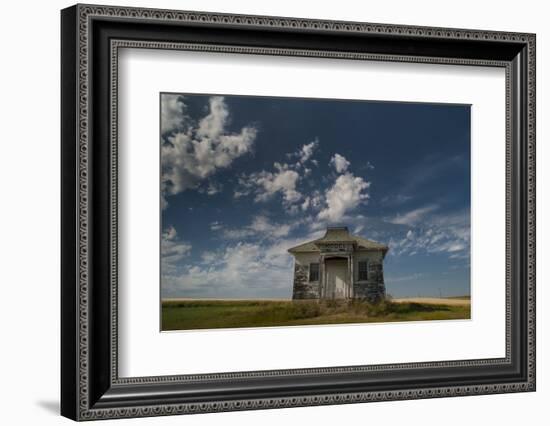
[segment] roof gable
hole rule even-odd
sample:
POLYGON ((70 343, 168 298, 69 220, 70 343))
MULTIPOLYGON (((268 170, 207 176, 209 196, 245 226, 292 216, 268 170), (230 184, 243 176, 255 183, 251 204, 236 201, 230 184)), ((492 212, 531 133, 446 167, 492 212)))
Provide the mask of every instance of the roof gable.
POLYGON ((362 237, 350 234, 347 227, 328 227, 324 236, 320 238, 288 249, 288 252, 292 253, 315 252, 320 252, 318 245, 326 243, 347 243, 351 242, 355 244, 358 250, 380 250, 385 252, 388 250, 388 246, 362 237))

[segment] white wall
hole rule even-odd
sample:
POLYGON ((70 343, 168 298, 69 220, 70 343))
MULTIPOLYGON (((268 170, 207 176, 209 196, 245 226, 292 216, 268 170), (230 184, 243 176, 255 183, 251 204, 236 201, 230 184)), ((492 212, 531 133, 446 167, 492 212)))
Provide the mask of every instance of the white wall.
POLYGON ((318 263, 319 261, 319 254, 317 253, 298 253, 294 255, 294 261, 299 265, 309 267, 310 262, 311 263, 318 263))
MULTIPOLYGON (((59 9, 72 4, 66 1, 52 0, 47 2, 30 1, 4 2, 2 6, 0 104, 2 108, 2 124, 0 128, 0 193, 2 197, 0 228, 0 311, 2 343, 0 354, 0 387, 3 424, 67 424, 68 420, 58 417, 59 368, 59 9)), ((548 80, 550 73, 550 29, 543 0, 511 1, 507 0, 444 2, 433 0, 370 2, 343 0, 336 2, 281 0, 254 1, 250 0, 151 0, 115 1, 103 0, 104 4, 123 4, 137 6, 366 21, 375 22, 537 32, 538 100, 538 259, 538 392, 530 394, 516 394, 415 401, 203 415, 197 416, 110 421, 101 424, 137 424, 238 425, 302 424, 315 419, 316 425, 332 425, 344 422, 393 425, 404 423, 411 425, 474 425, 487 420, 496 425, 518 425, 532 420, 536 424, 544 424, 543 416, 548 417, 547 405, 550 398, 550 376, 548 343, 550 339, 549 293, 547 285, 550 275, 549 225, 550 209, 549 194, 550 168, 544 166, 550 159, 548 140, 550 126, 545 118, 550 115, 548 80)))

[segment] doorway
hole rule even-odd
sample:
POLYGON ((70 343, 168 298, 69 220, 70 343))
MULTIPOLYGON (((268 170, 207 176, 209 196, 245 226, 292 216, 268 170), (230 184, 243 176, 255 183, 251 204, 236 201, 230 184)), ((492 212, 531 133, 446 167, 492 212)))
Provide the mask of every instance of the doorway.
POLYGON ((336 258, 334 259, 329 259, 325 260, 326 281, 325 282, 325 298, 330 299, 344 299, 348 297, 348 260, 343 258, 336 258))

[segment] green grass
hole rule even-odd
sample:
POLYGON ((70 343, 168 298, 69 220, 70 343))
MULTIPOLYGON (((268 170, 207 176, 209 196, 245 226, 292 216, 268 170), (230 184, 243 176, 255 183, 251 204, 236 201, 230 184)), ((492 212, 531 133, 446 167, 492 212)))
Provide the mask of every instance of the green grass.
POLYGON ((402 303, 393 303, 389 301, 373 304, 361 301, 285 301, 239 300, 235 301, 206 300, 162 301, 162 330, 181 330, 273 326, 310 325, 407 321, 465 319, 470 319, 470 306, 453 306, 442 304, 438 305, 408 302, 402 303))

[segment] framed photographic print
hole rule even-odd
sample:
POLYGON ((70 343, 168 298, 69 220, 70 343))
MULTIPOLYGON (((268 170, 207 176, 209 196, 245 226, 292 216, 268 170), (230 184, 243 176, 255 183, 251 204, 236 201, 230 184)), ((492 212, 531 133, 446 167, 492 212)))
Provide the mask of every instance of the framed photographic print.
POLYGON ((535 39, 532 34, 83 5, 61 11, 62 42, 62 415, 77 420, 148 416, 527 391, 535 391, 535 39))

